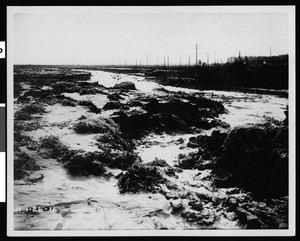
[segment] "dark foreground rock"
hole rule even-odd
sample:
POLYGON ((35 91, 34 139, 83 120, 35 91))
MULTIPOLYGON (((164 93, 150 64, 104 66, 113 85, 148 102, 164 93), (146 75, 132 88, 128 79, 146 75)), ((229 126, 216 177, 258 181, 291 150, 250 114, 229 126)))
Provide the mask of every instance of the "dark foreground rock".
POLYGON ((264 125, 253 125, 235 128, 228 136, 225 141, 221 157, 217 160, 217 164, 215 172, 221 178, 216 180, 216 185, 225 187, 232 185, 236 185, 244 188, 252 192, 255 197, 259 198, 284 196, 288 194, 288 127, 284 126, 274 126, 266 124, 264 125), (227 183, 222 182, 222 177, 231 176, 230 182, 226 179, 227 183))

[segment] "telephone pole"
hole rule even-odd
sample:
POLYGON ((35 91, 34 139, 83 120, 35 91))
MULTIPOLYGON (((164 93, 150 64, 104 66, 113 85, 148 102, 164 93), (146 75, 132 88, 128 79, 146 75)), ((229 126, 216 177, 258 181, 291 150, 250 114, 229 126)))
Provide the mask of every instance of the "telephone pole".
POLYGON ((190 67, 190 55, 188 55, 188 63, 190 67))
POLYGON ((209 66, 209 53, 207 53, 207 63, 209 66))
POLYGON ((148 55, 146 55, 146 63, 148 67, 148 55))
POLYGON ((196 42, 196 67, 198 64, 198 47, 196 42))

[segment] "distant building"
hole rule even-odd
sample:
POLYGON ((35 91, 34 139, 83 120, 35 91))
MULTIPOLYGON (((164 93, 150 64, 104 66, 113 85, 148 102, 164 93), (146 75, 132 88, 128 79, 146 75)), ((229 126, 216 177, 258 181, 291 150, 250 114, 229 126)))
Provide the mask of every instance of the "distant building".
POLYGON ((279 55, 277 56, 251 56, 239 57, 239 58, 232 56, 234 57, 230 57, 227 59, 227 63, 232 63, 241 62, 244 64, 253 66, 268 65, 287 65, 288 63, 288 55, 279 55))
POLYGON ((237 57, 229 57, 227 60, 228 63, 232 63, 235 62, 236 58, 237 57))

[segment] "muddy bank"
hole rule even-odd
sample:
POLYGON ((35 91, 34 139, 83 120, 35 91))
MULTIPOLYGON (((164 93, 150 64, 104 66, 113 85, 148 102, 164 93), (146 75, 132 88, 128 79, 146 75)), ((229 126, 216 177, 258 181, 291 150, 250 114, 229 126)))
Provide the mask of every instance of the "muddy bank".
MULTIPOLYGON (((288 199, 285 192, 276 195, 272 193, 259 199, 254 195, 255 191, 250 184, 253 178, 265 173, 275 156, 278 163, 283 163, 287 150, 284 142, 286 126, 279 124, 261 128, 253 126, 248 131, 240 131, 249 127, 233 128, 221 118, 229 113, 224 104, 204 94, 191 91, 171 91, 164 88, 153 88, 149 91, 143 91, 142 82, 134 82, 134 77, 128 77, 122 82, 122 76, 112 75, 110 79, 95 81, 77 77, 72 81, 66 80, 21 82, 21 90, 15 102, 15 165, 18 171, 15 176, 15 206, 37 206, 46 211, 37 214, 32 211, 15 212, 15 229, 81 229, 85 227, 92 229, 232 229, 255 228, 287 228, 287 209, 288 199), (227 177, 233 177, 231 184, 224 187, 227 177), (238 143, 240 151, 237 156, 233 150, 238 143), (166 160, 154 158, 154 154, 164 156, 166 160), (243 163, 233 164, 237 159, 242 159, 243 163), (249 136, 254 138, 257 145, 253 145, 249 136), (54 206, 57 212, 48 212, 54 206), (256 172, 256 166, 263 172, 256 172), (120 82, 112 82, 120 77, 120 82), (270 143, 276 144, 276 149, 270 143)), ((270 182, 282 174, 276 164, 272 177, 265 175, 259 180, 266 183, 270 182)))

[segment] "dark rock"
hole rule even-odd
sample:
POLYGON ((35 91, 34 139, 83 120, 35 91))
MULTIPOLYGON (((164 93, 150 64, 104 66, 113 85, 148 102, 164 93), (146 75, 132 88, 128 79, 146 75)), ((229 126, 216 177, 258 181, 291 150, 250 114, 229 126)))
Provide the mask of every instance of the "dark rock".
POLYGON ((176 201, 174 200, 170 202, 172 208, 171 213, 174 214, 180 213, 183 209, 184 210, 183 204, 181 200, 182 199, 177 199, 176 201))
POLYGON ((83 88, 85 89, 80 89, 79 92, 80 95, 86 95, 90 94, 93 95, 98 93, 99 92, 95 89, 87 88, 83 88))
POLYGON ((115 93, 111 93, 113 94, 108 95, 108 99, 110 99, 112 101, 118 101, 122 99, 125 99, 119 95, 121 94, 115 93))
POLYGON ((289 123, 288 118, 288 107, 287 105, 285 112, 284 110, 285 118, 283 122, 284 125, 288 126, 288 121, 289 123))
POLYGON ((140 107, 144 108, 145 106, 143 103, 137 100, 133 100, 129 102, 128 105, 128 106, 133 107, 140 107))
POLYGON ((226 172, 233 178, 230 181, 233 186, 239 186, 252 192, 256 198, 278 197, 287 195, 288 191, 288 128, 284 126, 280 126, 276 127, 267 125, 251 125, 253 126, 240 127, 236 128, 230 133, 225 141, 223 149, 223 153, 221 157, 217 159, 217 163, 215 173, 226 172))
POLYGON ((91 112, 97 113, 95 114, 101 113, 101 109, 99 108, 94 104, 90 101, 79 101, 79 102, 78 104, 82 106, 87 106, 91 112))
POLYGON ((226 140, 227 134, 225 133, 221 133, 217 130, 214 130, 210 136, 204 135, 200 135, 189 138, 189 142, 188 142, 187 146, 191 148, 198 148, 198 153, 191 153, 186 156, 181 156, 178 165, 179 167, 187 169, 195 168, 200 170, 211 169, 215 168, 215 163, 214 158, 218 157, 222 152, 222 148, 225 138, 226 140))
POLYGON ((88 118, 84 115, 82 115, 77 119, 79 120, 83 120, 88 118))
POLYGON ((168 200, 172 199, 177 200, 179 197, 177 193, 173 192, 167 192, 165 193, 164 194, 165 198, 168 200))
POLYGON ((207 161, 203 160, 203 161, 195 163, 195 168, 199 170, 201 170, 214 169, 215 165, 215 162, 209 160, 207 161))
POLYGON ((235 210, 238 206, 239 206, 238 201, 237 199, 233 197, 229 197, 226 201, 226 206, 228 207, 229 211, 235 210))
POLYGON ((117 101, 111 101, 107 102, 103 107, 103 110, 106 110, 117 109, 121 107, 121 103, 117 101))
POLYGON ((155 158, 153 161, 148 163, 148 165, 154 166, 165 167, 170 167, 169 165, 165 160, 161 159, 155 158))
POLYGON ((196 222, 201 225, 205 225, 207 226, 213 224, 215 220, 215 218, 214 214, 210 213, 207 213, 205 214, 201 212, 197 212, 183 211, 181 214, 181 216, 187 220, 189 222, 196 222))
POLYGON ((220 175, 215 177, 214 179, 214 183, 216 187, 221 188, 228 188, 233 187, 237 184, 236 183, 231 174, 227 174, 220 176, 220 175))
POLYGON ((73 101, 64 99, 65 100, 62 100, 61 104, 64 106, 73 106, 73 107, 77 105, 75 103, 77 102, 73 101))
POLYGON ((236 214, 239 220, 242 224, 245 224, 247 229, 258 229, 262 228, 262 223, 256 215, 252 214, 244 209, 240 207, 237 207, 235 211, 236 214))
POLYGON ((189 204, 191 207, 193 209, 197 211, 202 211, 203 210, 203 206, 202 202, 198 201, 190 201, 189 204))
POLYGON ((176 143, 174 144, 179 145, 184 143, 184 142, 183 138, 180 138, 174 142, 176 143))
POLYGON ((178 189, 178 185, 176 183, 170 182, 166 182, 166 187, 169 189, 177 190, 178 189))
POLYGON ((134 84, 135 83, 129 82, 122 82, 118 84, 117 84, 111 88, 113 89, 117 89, 132 90, 136 90, 136 88, 134 84))
POLYGON ((187 143, 187 147, 192 148, 197 148, 200 146, 198 144, 190 141, 187 143))

